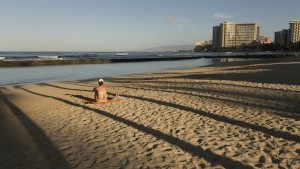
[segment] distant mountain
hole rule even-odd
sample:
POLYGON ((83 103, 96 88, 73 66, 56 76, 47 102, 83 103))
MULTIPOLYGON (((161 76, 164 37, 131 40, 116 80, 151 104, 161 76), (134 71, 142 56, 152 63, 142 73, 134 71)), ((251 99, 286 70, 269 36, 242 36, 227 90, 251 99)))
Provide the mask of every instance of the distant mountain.
POLYGON ((186 44, 184 45, 179 45, 165 46, 155 47, 146 49, 138 50, 138 52, 176 52, 180 50, 193 50, 195 47, 195 45, 191 44, 186 44))

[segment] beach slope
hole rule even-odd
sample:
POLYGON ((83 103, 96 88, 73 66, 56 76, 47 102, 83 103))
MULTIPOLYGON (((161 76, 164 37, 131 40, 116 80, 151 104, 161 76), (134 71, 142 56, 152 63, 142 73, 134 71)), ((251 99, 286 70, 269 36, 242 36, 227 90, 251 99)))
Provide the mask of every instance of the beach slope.
POLYGON ((20 86, 9 86, 0 88, 0 168, 155 168, 300 168, 300 57, 291 57, 241 62, 230 62, 206 67, 169 71, 151 74, 106 78, 106 84, 111 96, 118 94, 123 97, 122 101, 103 105, 87 104, 83 101, 93 98, 92 88, 97 84, 97 79, 90 81, 75 81, 35 84, 20 86))

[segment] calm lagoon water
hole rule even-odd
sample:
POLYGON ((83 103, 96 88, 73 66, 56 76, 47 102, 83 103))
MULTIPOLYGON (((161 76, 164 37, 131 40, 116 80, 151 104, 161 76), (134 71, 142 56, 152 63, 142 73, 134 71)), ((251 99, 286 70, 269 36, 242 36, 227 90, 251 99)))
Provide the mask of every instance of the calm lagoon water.
MULTIPOLYGON (((20 67, 0 68, 0 88, 9 85, 19 85, 29 83, 39 83, 57 81, 80 80, 96 78, 101 78, 124 75, 136 74, 149 73, 153 73, 162 71, 167 70, 189 68, 194 67, 198 67, 213 64, 211 63, 221 62, 221 59, 213 59, 202 58, 198 59, 194 59, 174 61, 163 61, 143 62, 121 63, 99 64, 68 65, 58 66, 49 66, 27 67, 20 67)), ((231 59, 228 61, 241 61, 247 59, 231 59)))

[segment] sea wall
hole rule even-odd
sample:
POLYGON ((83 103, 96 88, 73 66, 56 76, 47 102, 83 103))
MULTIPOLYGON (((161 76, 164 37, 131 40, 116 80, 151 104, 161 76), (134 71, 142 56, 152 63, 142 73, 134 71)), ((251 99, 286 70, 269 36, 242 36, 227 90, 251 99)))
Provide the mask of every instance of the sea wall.
POLYGON ((204 58, 262 58, 260 59, 266 58, 285 57, 286 55, 281 53, 275 54, 258 54, 246 53, 242 55, 224 55, 220 56, 216 55, 216 56, 209 55, 189 56, 175 57, 171 57, 143 58, 126 58, 104 59, 90 59, 68 60, 59 60, 61 59, 56 60, 50 59, 52 60, 32 60, 12 61, 0 60, 0 67, 14 67, 35 66, 63 65, 84 64, 92 64, 113 63, 134 62, 160 61, 166 61, 191 59, 204 58))

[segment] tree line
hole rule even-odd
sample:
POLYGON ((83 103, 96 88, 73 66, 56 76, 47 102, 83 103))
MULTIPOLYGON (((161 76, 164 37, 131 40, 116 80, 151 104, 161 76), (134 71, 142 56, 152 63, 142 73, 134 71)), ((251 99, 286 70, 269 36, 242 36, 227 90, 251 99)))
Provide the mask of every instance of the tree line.
POLYGON ((300 51, 300 41, 295 43, 290 44, 288 48, 283 47, 278 44, 272 43, 265 44, 255 41, 249 44, 243 44, 237 47, 233 47, 217 48, 213 48, 213 46, 211 45, 201 45, 195 46, 194 51, 195 52, 230 52, 228 51, 235 52, 249 52, 254 51, 252 52, 265 51, 300 51))

